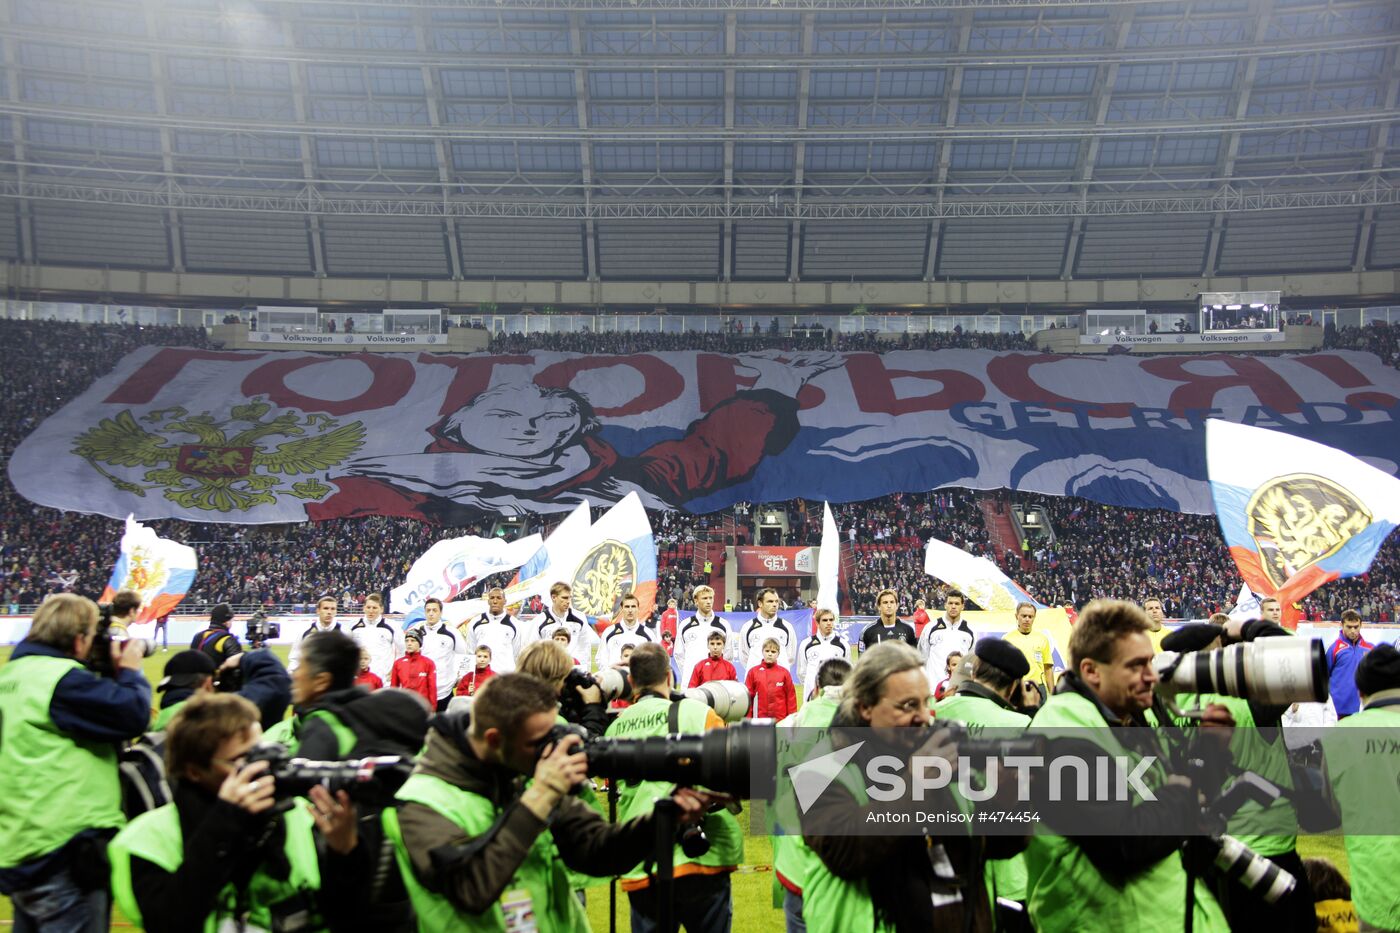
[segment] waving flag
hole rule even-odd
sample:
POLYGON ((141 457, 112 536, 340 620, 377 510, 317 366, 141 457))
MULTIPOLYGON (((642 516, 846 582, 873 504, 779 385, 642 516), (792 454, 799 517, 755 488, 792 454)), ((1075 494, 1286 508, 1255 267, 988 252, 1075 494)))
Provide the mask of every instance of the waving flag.
POLYGON ((1228 613, 1230 619, 1246 621, 1260 618, 1260 611, 1261 601, 1250 589, 1248 584, 1242 584, 1237 599, 1236 604, 1228 613))
POLYGON ((1221 532, 1246 584, 1254 593, 1276 597, 1286 609, 1326 582, 1367 572, 1381 544, 1400 521, 1400 480, 1340 450, 1283 433, 1211 419, 1207 423, 1207 468, 1221 532))
POLYGON ((840 560, 840 536, 829 503, 824 503, 823 527, 818 562, 817 578, 818 588, 814 606, 821 609, 829 609, 837 614, 838 621, 840 616, 838 594, 838 584, 840 560))
POLYGON ((133 515, 128 515, 120 547, 120 555, 99 601, 108 603, 120 590, 132 590, 141 595, 141 606, 131 620, 134 624, 149 622, 169 613, 183 599, 194 580, 198 563, 194 548, 158 536, 155 531, 134 520, 133 515))
POLYGON ((391 591, 391 612, 409 612, 421 606, 429 597, 436 597, 445 603, 455 598, 483 577, 519 568, 539 550, 543 542, 540 535, 535 534, 512 541, 468 535, 440 541, 431 546, 410 568, 405 582, 391 591))
MULTIPOLYGON (((619 612, 622 595, 632 591, 639 598, 639 616, 644 617, 655 608, 657 588, 657 558, 651 526, 640 498, 632 492, 591 525, 588 503, 581 504, 545 539, 543 545, 522 567, 518 579, 505 589, 507 604, 515 604, 536 595, 546 599, 554 582, 565 581, 572 587, 573 607, 579 612, 595 619, 613 619, 619 612)), ((484 600, 449 603, 445 608, 445 618, 455 622, 485 610, 484 600)))
POLYGON ((1045 608, 1030 597, 1026 591, 1008 577, 990 560, 972 555, 946 542, 931 538, 926 547, 924 572, 958 588, 983 610, 1012 612, 1018 602, 1030 602, 1040 608, 1045 608))

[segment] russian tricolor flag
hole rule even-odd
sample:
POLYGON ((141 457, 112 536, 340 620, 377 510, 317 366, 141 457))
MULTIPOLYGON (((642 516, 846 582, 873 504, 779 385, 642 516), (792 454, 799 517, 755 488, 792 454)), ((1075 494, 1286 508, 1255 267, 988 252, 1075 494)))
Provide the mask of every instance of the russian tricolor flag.
POLYGON ((100 601, 109 602, 119 590, 132 590, 141 595, 142 605, 131 621, 138 624, 151 621, 171 612, 186 594, 193 583, 197 569, 197 557, 193 548, 158 536, 155 531, 134 520, 134 516, 128 515, 121 543, 120 554, 100 601))
POLYGON ((1276 597, 1286 609, 1326 582, 1367 573, 1382 542, 1400 522, 1400 480, 1344 452, 1284 433, 1217 420, 1207 421, 1207 467, 1221 532, 1246 584, 1254 593, 1276 597))

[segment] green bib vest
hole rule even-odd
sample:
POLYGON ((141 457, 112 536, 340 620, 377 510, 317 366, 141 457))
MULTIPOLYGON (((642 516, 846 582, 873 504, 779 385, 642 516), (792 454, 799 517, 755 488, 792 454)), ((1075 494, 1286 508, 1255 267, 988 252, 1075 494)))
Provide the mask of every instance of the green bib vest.
POLYGON ((61 848, 76 834, 87 829, 121 827, 123 823, 116 746, 77 738, 60 731, 48 714, 55 689, 65 675, 84 666, 74 659, 31 655, 0 666, 0 841, 0 868, 15 867, 61 848))
MULTIPOLYGON (((284 849, 290 869, 287 879, 275 879, 258 868, 240 898, 240 890, 230 883, 220 892, 217 905, 206 919, 202 929, 207 933, 217 933, 223 923, 243 917, 247 924, 271 930, 273 906, 291 898, 303 898, 310 907, 320 886, 319 866, 314 835, 314 819, 298 805, 283 815, 285 840, 284 849)), ((168 804, 139 816, 115 836, 108 849, 111 865, 112 891, 115 902, 131 922, 139 926, 143 923, 132 884, 131 857, 139 857, 172 874, 178 871, 184 859, 183 839, 178 810, 174 804, 168 804)), ((311 928, 325 930, 324 922, 315 917, 311 928)))
MULTIPOLYGON (((698 858, 687 857, 677 846, 674 857, 676 866, 691 863, 712 867, 738 866, 743 860, 743 835, 735 816, 726 810, 706 815, 703 826, 711 844, 709 850, 698 858)), ((641 738, 669 734, 668 720, 671 703, 659 697, 648 696, 622 710, 606 731, 606 738, 641 738)), ((619 787, 618 823, 650 813, 656 799, 671 796, 672 784, 659 781, 646 781, 636 784, 624 783, 619 787)), ((679 733, 698 734, 705 732, 708 707, 699 701, 682 699, 679 712, 679 733)), ((633 870, 621 876, 625 880, 635 880, 647 877, 640 862, 633 870)))
MULTIPOLYGON (((1038 828, 1025 854, 1028 873, 1028 908, 1033 926, 1042 933, 1090 930, 1132 930, 1136 933, 1176 933, 1183 929, 1187 874, 1177 853, 1123 880, 1103 875, 1076 843, 1038 828)), ((1083 729, 1078 736, 1093 741, 1112 756, 1125 756, 1134 766, 1142 757, 1121 745, 1094 702, 1073 692, 1053 695, 1027 729, 1031 732, 1083 729)), ((1217 902, 1201 879, 1195 879, 1194 931, 1205 933, 1228 930, 1228 925, 1217 902)), ((1145 773, 1142 780, 1150 789, 1163 785, 1167 773, 1160 763, 1145 773)))
POLYGON ((170 722, 188 700, 182 700, 159 711, 151 727, 151 731, 159 732, 165 730, 168 726, 170 722))
MULTIPOLYGON (((805 843, 800 833, 800 818, 796 810, 794 797, 784 793, 776 803, 776 822, 785 831, 771 836, 773 851, 773 865, 775 872, 793 886, 803 889, 809 863, 817 857, 805 843)), ((825 729, 831 725, 839 708, 839 701, 820 696, 806 703, 796 712, 779 723, 779 741, 784 742, 782 730, 786 727, 808 730, 825 729)), ((779 755, 779 762, 788 767, 807 756, 811 748, 801 748, 789 741, 779 755)), ((781 885, 775 880, 775 906, 781 906, 781 885)))
MULTIPOLYGON (((1232 759, 1242 770, 1252 772, 1287 791, 1293 791, 1292 773, 1281 728, 1271 729, 1275 741, 1269 742, 1256 726, 1247 699, 1211 694, 1196 695, 1184 694, 1175 699, 1182 710, 1198 705, 1203 708, 1212 703, 1225 706, 1234 718, 1236 727, 1232 734, 1230 748, 1232 759)), ((1229 819, 1227 832, 1259 854, 1269 857, 1295 851, 1297 838, 1297 810, 1288 797, 1282 796, 1267 807, 1248 801, 1229 819)))
POLYGON ((264 732, 262 742, 267 743, 278 743, 285 746, 289 754, 295 754, 297 748, 300 720, 294 715, 278 722, 264 732))
MULTIPOLYGON (((968 695, 955 694, 937 703, 934 708, 935 718, 963 723, 972 735, 978 736, 987 728, 1023 731, 1032 720, 1029 716, 1005 708, 986 698, 968 695)), ((990 901, 994 904, 997 896, 1024 902, 1027 895, 1027 872, 1024 854, 1018 854, 1010 859, 991 859, 986 862, 985 873, 990 901)))
MULTIPOLYGON (((808 933, 850 933, 855 930, 864 933, 893 933, 893 926, 882 920, 878 922, 866 879, 848 880, 834 875, 813 852, 805 867, 803 890, 803 917, 808 933)), ((869 803, 863 777, 857 765, 849 764, 835 780, 851 793, 859 805, 869 803)))
POLYGON ((1400 726, 1400 707, 1369 708, 1337 722, 1335 735, 1322 739, 1332 791, 1341 811, 1345 846, 1350 864, 1353 901, 1358 916, 1371 925, 1386 930, 1400 929, 1400 889, 1394 881, 1400 862, 1400 836, 1394 835, 1394 816, 1377 817, 1377 810, 1394 806, 1397 792, 1396 776, 1400 773, 1400 752, 1393 741, 1377 743, 1370 739, 1360 742, 1339 730, 1362 729, 1387 730, 1394 736, 1400 726))
MULTIPOLYGON (((484 914, 463 914, 445 896, 429 890, 416 876, 401 835, 396 809, 388 808, 383 813, 383 825, 394 847, 396 861, 413 905, 421 933, 457 933, 461 931, 505 931, 507 926, 506 909, 516 913, 528 906, 541 933, 588 932, 590 927, 550 832, 542 832, 534 841, 500 901, 484 914)), ((400 801, 417 803, 431 808, 473 837, 486 833, 501 811, 487 798, 461 790, 436 777, 414 773, 396 794, 400 801)))

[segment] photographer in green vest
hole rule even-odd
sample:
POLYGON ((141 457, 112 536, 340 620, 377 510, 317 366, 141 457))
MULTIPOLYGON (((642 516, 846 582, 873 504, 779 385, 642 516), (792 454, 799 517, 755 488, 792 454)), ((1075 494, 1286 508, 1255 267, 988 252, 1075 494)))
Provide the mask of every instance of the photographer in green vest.
MULTIPOLYGON (((966 663, 970 668, 970 678, 959 683, 956 694, 946 697, 933 707, 936 720, 963 723, 973 737, 981 737, 988 727, 997 738, 1011 737, 1028 727, 1032 717, 1019 709, 1026 691, 1036 694, 1033 702, 1040 700, 1038 692, 1026 679, 1031 670, 1029 661, 1019 648, 1003 638, 984 638, 977 642, 966 663)), ((1023 854, 1007 859, 992 859, 986 863, 986 875, 998 931, 1031 930, 1024 908, 1027 873, 1023 854)), ((961 676, 962 665, 953 678, 961 676)))
POLYGON ((129 920, 151 933, 183 933, 246 928, 348 931, 359 929, 373 866, 370 854, 358 838, 355 807, 343 789, 333 797, 323 786, 312 787, 309 801, 297 800, 282 814, 267 761, 246 762, 262 735, 259 712, 251 702, 230 694, 205 694, 187 701, 169 724, 166 737, 167 772, 174 785, 174 802, 138 816, 115 837, 110 846, 113 896, 129 920))
MULTIPOLYGON (((867 828, 872 803, 867 782, 875 760, 889 756, 907 760, 911 755, 948 758, 955 753, 949 730, 931 730, 930 686, 919 651, 896 639, 886 639, 865 650, 843 685, 840 710, 832 721, 833 744, 843 748, 861 734, 843 770, 802 814, 803 840, 818 857, 807 863, 803 891, 803 918, 810 933, 841 933, 852 930, 904 933, 933 930, 991 931, 991 914, 983 884, 983 857, 1006 849, 1006 855, 1022 847, 1020 840, 972 837, 962 828, 871 834, 867 828)), ((959 805, 949 789, 934 800, 932 806, 959 805)))
MULTIPOLYGON (((778 803, 777 821, 784 831, 771 836, 773 855, 775 906, 780 902, 784 913, 787 933, 807 933, 803 914, 803 887, 808 866, 815 857, 800 835, 800 817, 789 797, 778 803)), ((780 760, 799 760, 809 754, 817 734, 824 734, 839 710, 842 686, 852 670, 852 664, 844 658, 829 658, 819 666, 816 676, 816 694, 795 712, 778 723, 780 735, 791 736, 789 749, 780 760)), ((819 616, 830 611, 818 610, 819 616)))
POLYGON ((1361 711, 1340 721, 1322 740, 1332 792, 1339 807, 1351 874, 1352 896, 1362 933, 1400 930, 1400 890, 1394 878, 1400 862, 1400 839, 1396 827, 1400 804, 1400 789, 1395 780, 1400 771, 1400 748, 1394 738, 1400 725, 1400 653, 1394 645, 1381 643, 1360 660, 1354 679, 1360 697, 1361 711))
MULTIPOLYGON (((1206 834, 1196 788, 1189 777, 1167 771, 1171 755, 1159 726, 1165 723, 1154 708, 1154 687, 1159 679, 1151 664, 1154 651, 1147 614, 1133 603, 1098 599, 1082 609, 1070 639, 1070 666, 1057 682, 1056 691, 1036 715, 1028 731, 1090 742, 1107 755, 1135 767, 1152 758, 1140 779, 1156 798, 1076 802, 1074 827, 1054 827, 1061 835, 1037 830, 1026 851, 1029 917, 1036 931, 1127 930, 1174 933, 1185 928, 1189 878, 1195 933, 1209 933, 1229 929, 1222 911, 1204 880, 1189 875, 1182 854, 1187 837, 1206 834)), ((1233 720, 1226 708, 1212 703, 1199 714, 1201 727, 1218 729, 1226 739, 1233 720)))
POLYGON ((106 930, 110 911, 105 850, 107 840, 123 823, 117 759, 117 744, 144 733, 150 718, 151 688, 142 673, 143 646, 138 639, 112 643, 109 654, 114 677, 98 677, 83 664, 91 654, 100 611, 93 601, 72 593, 48 597, 36 611, 28 634, 0 670, 0 891, 12 899, 17 930, 106 930))
MULTIPOLYGON (((704 817, 703 830, 709 841, 708 851, 698 856, 686 855, 678 845, 674 853, 674 917, 690 933, 727 933, 733 920, 730 875, 743 859, 743 835, 733 813, 721 809, 704 817)), ((694 734, 725 726, 723 720, 705 704, 694 699, 672 699, 672 674, 669 657, 660 645, 647 643, 636 646, 629 663, 629 676, 633 689, 633 699, 608 728, 605 737, 630 739, 679 733, 694 734)), ((622 875, 621 888, 628 893, 631 910, 631 929, 636 933, 651 933, 659 929, 657 894, 641 863, 622 875)), ((670 785, 649 781, 638 784, 624 783, 619 792, 619 819, 624 820, 651 813, 655 799, 670 795, 670 785)))
MULTIPOLYGON (((384 812, 384 824, 423 933, 524 930, 527 917, 541 933, 590 929, 567 868, 602 876, 629 870, 652 845, 656 827, 650 814, 615 826, 572 792, 588 777, 588 759, 576 734, 556 740, 558 698, 556 688, 528 674, 516 673, 493 676, 476 695, 470 711, 434 717, 425 749, 413 774, 398 792, 399 809, 384 812)), ((672 794, 684 824, 698 821, 713 801, 710 795, 684 788, 672 794)))

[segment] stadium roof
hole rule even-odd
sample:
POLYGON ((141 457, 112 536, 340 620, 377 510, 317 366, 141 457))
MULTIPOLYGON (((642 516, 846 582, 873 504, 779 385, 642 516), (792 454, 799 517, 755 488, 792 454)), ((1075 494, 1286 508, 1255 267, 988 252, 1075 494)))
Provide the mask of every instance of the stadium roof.
POLYGON ((1400 5, 1390 0, 1184 0, 1180 2, 980 0, 420 0, 369 2, 311 0, 0 0, 0 256, 42 264, 210 271, 435 278, 778 280, 1046 278, 1265 273, 1400 267, 1400 5))

